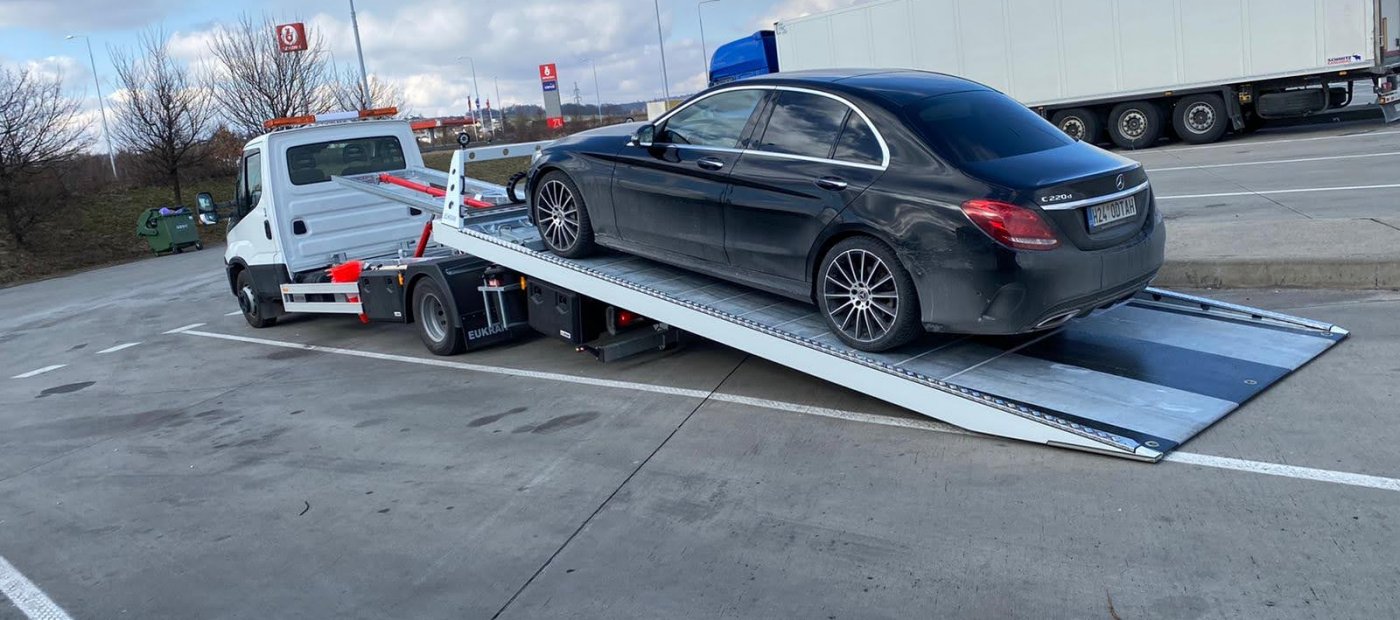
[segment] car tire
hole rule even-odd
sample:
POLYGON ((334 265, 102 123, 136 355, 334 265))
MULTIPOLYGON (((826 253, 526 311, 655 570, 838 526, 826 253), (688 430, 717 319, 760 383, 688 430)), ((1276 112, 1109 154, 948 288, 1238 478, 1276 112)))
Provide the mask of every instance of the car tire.
POLYGON ((1196 144, 1204 144, 1216 142, 1224 135, 1230 123, 1223 100, 1219 95, 1207 93, 1184 97, 1177 102, 1173 109, 1173 125, 1177 136, 1187 143, 1196 144))
POLYGON ((256 290, 253 286, 252 278, 248 270, 244 269, 238 273, 235 282, 240 308, 247 323, 253 328, 260 329, 273 326, 277 321, 276 317, 262 317, 262 305, 257 298, 256 290))
POLYGON ((912 277, 887 245, 870 237, 858 236, 842 240, 826 253, 817 272, 816 299, 822 315, 832 332, 846 345, 867 352, 880 352, 907 344, 922 333, 919 304, 912 277))
POLYGON ((1102 122, 1099 115, 1093 111, 1085 108, 1075 108, 1056 112, 1052 117, 1051 122, 1072 138, 1085 143, 1094 144, 1101 138, 1102 122))
POLYGON ((565 173, 556 170, 545 174, 537 185, 531 204, 532 216, 544 244, 553 253, 564 258, 581 258, 592 254, 596 249, 591 222, 580 191, 575 183, 565 173))
POLYGON ((1134 101, 1120 104, 1114 107, 1109 116, 1109 125, 1108 132, 1111 139, 1117 146, 1127 149, 1139 149, 1151 146, 1161 137, 1164 129, 1161 110, 1153 103, 1145 101, 1134 101))
POLYGON ((413 289, 413 312, 420 338, 428 350, 434 354, 442 356, 456 355, 461 353, 466 349, 465 336, 455 317, 451 313, 451 304, 439 285, 433 279, 423 279, 413 289))

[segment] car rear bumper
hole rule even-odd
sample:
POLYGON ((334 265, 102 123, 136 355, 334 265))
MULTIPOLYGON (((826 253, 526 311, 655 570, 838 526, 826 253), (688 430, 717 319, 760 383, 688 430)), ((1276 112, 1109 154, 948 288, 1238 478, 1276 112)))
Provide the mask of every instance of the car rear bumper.
POLYGON ((1065 247, 1046 252, 1009 250, 980 239, 967 242, 982 245, 970 251, 971 259, 960 264, 911 268, 920 297, 922 322, 927 331, 995 335, 1023 333, 1056 327, 1068 320, 1127 300, 1147 286, 1164 262, 1165 232, 1160 221, 1149 221, 1139 234, 1128 241, 1104 250, 1086 251, 1065 247))

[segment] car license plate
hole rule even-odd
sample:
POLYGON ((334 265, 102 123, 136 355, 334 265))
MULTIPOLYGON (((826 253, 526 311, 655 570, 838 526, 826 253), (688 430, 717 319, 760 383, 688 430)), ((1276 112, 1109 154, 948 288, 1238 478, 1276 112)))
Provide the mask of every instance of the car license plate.
POLYGON ((1103 204, 1090 206, 1087 210, 1087 218, 1089 229, 1093 231, 1103 226, 1135 216, 1137 212, 1135 196, 1129 197, 1103 204))

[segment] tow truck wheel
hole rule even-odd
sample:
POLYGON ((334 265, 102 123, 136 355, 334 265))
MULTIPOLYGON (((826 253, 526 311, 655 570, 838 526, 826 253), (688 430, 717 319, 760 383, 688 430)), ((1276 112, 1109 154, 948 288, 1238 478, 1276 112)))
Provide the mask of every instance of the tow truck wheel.
POLYGON ((818 272, 817 301, 828 327, 847 345, 863 351, 876 352, 888 350, 910 342, 922 332, 919 317, 919 306, 912 278, 889 247, 877 240, 866 237, 850 237, 836 244, 826 255, 818 272))
POLYGON ((259 329, 272 326, 276 323, 276 317, 261 317, 261 306, 257 298, 249 272, 245 269, 239 273, 236 279, 236 287, 238 291, 238 300, 240 308, 246 321, 251 327, 259 329))
POLYGON ((428 350, 437 355, 454 355, 462 353, 465 349, 465 338, 460 326, 451 314, 451 306, 439 285, 431 279, 424 279, 414 287, 413 298, 413 310, 420 337, 428 350))
POLYGON ((595 249, 594 238, 590 220, 580 192, 574 182, 563 172, 551 171, 542 178, 536 190, 532 204, 534 221, 545 245, 556 255, 567 258, 580 258, 590 255, 595 249))

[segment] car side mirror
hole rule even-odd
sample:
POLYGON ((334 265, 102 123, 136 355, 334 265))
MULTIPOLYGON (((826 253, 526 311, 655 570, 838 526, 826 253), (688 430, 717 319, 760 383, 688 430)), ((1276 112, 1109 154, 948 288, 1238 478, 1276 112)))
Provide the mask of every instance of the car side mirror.
POLYGON ((218 223, 217 208, 211 194, 207 192, 200 192, 196 197, 196 202, 199 221, 205 225, 213 225, 218 223))
POLYGON ((655 135, 655 125, 647 124, 638 129, 634 135, 633 140, 637 145, 648 149, 654 145, 655 135))

